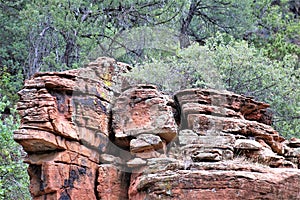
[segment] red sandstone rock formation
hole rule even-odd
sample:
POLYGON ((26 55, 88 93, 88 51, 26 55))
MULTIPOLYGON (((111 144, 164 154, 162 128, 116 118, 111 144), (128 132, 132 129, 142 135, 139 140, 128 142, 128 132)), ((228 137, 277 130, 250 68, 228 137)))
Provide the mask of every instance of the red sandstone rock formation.
POLYGON ((81 69, 62 72, 52 72, 38 73, 31 79, 26 81, 23 89, 19 92, 20 98, 18 108, 21 118, 21 125, 14 135, 15 140, 21 144, 28 155, 25 161, 29 164, 28 171, 30 178, 30 189, 33 199, 77 199, 230 199, 300 199, 300 140, 295 138, 287 140, 280 136, 271 126, 271 118, 265 110, 269 105, 251 98, 229 92, 203 89, 191 89, 179 91, 172 97, 165 96, 154 85, 139 85, 126 88, 126 80, 120 75, 131 68, 110 58, 100 58, 81 69))
POLYGON ((147 166, 140 167, 132 176, 129 191, 129 199, 300 199, 300 186, 299 162, 299 154, 298 161, 288 158, 295 150, 288 147, 297 147, 293 143, 299 140, 293 139, 285 145, 284 140, 271 126, 262 123, 261 118, 265 113, 264 109, 268 107, 268 105, 243 96, 224 91, 194 89, 176 92, 175 99, 180 106, 181 116, 180 130, 178 134, 177 146, 172 146, 169 153, 169 158, 153 158, 147 160, 147 166))
POLYGON ((21 118, 21 125, 14 135, 15 140, 20 143, 28 154, 28 157, 25 162, 29 163, 28 172, 31 178, 30 183, 30 191, 34 199, 96 199, 98 195, 95 191, 97 190, 97 180, 100 181, 98 174, 103 174, 98 171, 104 168, 99 168, 100 162, 100 155, 106 152, 109 145, 109 127, 111 103, 115 96, 121 92, 122 80, 120 76, 121 72, 126 72, 129 67, 112 59, 106 58, 100 58, 90 64, 85 68, 61 72, 48 72, 35 74, 33 78, 26 81, 23 89, 19 92, 20 100, 18 104, 18 108, 21 118))

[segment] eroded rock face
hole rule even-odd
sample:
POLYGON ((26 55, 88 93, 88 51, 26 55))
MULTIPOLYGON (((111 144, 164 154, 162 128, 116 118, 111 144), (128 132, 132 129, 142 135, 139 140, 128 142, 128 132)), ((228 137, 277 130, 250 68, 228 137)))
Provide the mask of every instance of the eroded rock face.
POLYGON ((128 199, 128 192, 127 192, 129 180, 130 176, 121 169, 111 164, 100 164, 99 167, 98 172, 99 172, 97 181, 98 185, 97 186, 98 198, 101 199, 105 200, 116 199, 128 199))
POLYGON ((21 126, 14 134, 14 139, 22 145, 24 149, 28 154, 26 161, 29 165, 30 182, 31 184, 30 191, 34 199, 96 199, 97 195, 95 186, 98 179, 100 159, 100 155, 108 151, 110 130, 109 126, 111 106, 115 97, 120 94, 122 85, 124 82, 120 75, 128 70, 129 66, 109 58, 100 58, 81 69, 62 72, 51 72, 37 73, 30 80, 26 80, 24 87, 19 93, 20 97, 18 104, 18 108, 21 118, 21 126))
POLYGON ((279 199, 300 198, 300 175, 296 158, 298 154, 295 150, 298 141, 294 139, 287 141, 282 137, 269 124, 270 116, 265 115, 268 105, 261 102, 257 102, 251 98, 231 93, 232 92, 198 89, 178 91, 175 95, 176 104, 180 106, 181 117, 177 145, 170 147, 169 158, 153 158, 149 160, 146 167, 140 167, 132 177, 129 193, 129 199, 279 199), (294 154, 294 160, 287 156, 294 154))
POLYGON ((150 174, 138 176, 132 184, 129 191, 129 198, 132 199, 212 199, 299 199, 300 195, 298 186, 300 179, 299 174, 299 170, 293 169, 287 170, 278 168, 263 170, 256 172, 251 171, 256 167, 245 163, 241 168, 234 170, 230 165, 238 165, 241 163, 228 163, 220 162, 212 166, 206 165, 207 169, 201 167, 196 165, 190 170, 180 169, 165 170, 150 174), (227 168, 218 169, 219 166, 226 166, 227 168))
POLYGON ((129 70, 129 66, 109 58, 100 58, 81 69, 58 72, 49 72, 39 73, 25 82, 24 88, 19 92, 20 98, 18 108, 21 118, 21 125, 14 135, 15 140, 21 144, 28 155, 25 161, 29 164, 28 172, 30 176, 30 189, 33 199, 137 199, 300 199, 300 140, 295 138, 287 140, 271 127, 271 118, 267 110, 269 105, 251 98, 229 92, 204 89, 190 89, 179 91, 172 97, 162 94, 156 86, 143 84, 129 87, 121 74, 129 70))
POLYGON ((112 130, 114 131, 114 135, 113 139, 116 144, 124 148, 130 149, 131 154, 139 157, 150 158, 156 155, 157 156, 166 153, 164 147, 176 137, 177 133, 177 125, 174 116, 173 109, 170 105, 171 99, 167 96, 158 91, 156 87, 152 85, 138 85, 124 91, 116 100, 112 112, 112 130))

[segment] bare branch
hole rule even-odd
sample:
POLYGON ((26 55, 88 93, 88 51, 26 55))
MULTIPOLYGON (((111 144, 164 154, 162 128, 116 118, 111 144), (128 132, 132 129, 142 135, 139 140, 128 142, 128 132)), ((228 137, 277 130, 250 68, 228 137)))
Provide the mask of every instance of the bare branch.
POLYGON ((46 31, 51 28, 50 27, 49 25, 48 27, 44 28, 39 35, 42 37, 44 36, 46 31))

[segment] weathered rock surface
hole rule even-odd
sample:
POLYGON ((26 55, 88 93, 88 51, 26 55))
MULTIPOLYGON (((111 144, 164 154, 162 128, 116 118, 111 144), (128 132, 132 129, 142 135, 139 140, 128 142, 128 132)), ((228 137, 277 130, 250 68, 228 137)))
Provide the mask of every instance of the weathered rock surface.
POLYGON ((100 156, 108 151, 109 141, 109 126, 111 106, 116 95, 120 94, 123 82, 120 74, 128 70, 129 66, 109 58, 99 58, 84 68, 76 70, 71 70, 63 72, 49 72, 37 73, 30 80, 26 80, 24 87, 19 93, 20 97, 18 104, 18 108, 21 118, 21 125, 19 130, 15 131, 14 139, 22 145, 24 149, 28 154, 26 161, 29 165, 29 172, 31 179, 30 191, 34 199, 96 199, 97 195, 103 196, 103 192, 95 193, 97 189, 95 187, 99 169, 99 165, 105 156, 100 156))
POLYGON ((300 139, 295 138, 291 138, 288 144, 289 147, 295 148, 299 148, 300 146, 300 139))
MULTIPOLYGON (((155 143, 156 139, 150 138, 149 134, 157 135, 168 143, 176 137, 177 127, 173 114, 173 108, 169 104, 169 98, 158 91, 156 87, 152 85, 139 85, 134 87, 133 87, 126 90, 116 99, 115 104, 112 110, 113 115, 112 126, 114 132, 115 142, 121 146, 127 147, 129 139, 139 137, 140 144, 143 141, 156 149, 161 144, 152 145, 148 143, 155 143)), ((134 145, 132 149, 138 149, 134 145)))
POLYGON ((295 138, 287 140, 270 126, 272 120, 267 109, 269 105, 265 103, 256 101, 252 98, 226 91, 219 91, 207 89, 190 89, 179 91, 172 97, 162 94, 156 86, 143 84, 127 87, 125 78, 120 75, 129 70, 129 66, 109 58, 99 58, 84 68, 62 72, 50 72, 38 73, 31 79, 26 81, 23 89, 19 92, 20 98, 18 108, 21 118, 21 127, 13 133, 15 140, 21 144, 28 155, 25 161, 29 164, 28 172, 30 176, 30 189, 33 199, 67 200, 72 199, 130 199, 134 200, 139 199, 300 199, 300 140, 295 138))
POLYGON ((254 140, 242 139, 237 139, 235 143, 234 148, 241 150, 261 150, 263 147, 260 143, 254 140))
MULTIPOLYGON (((228 164, 226 169, 219 170, 214 166, 211 167, 215 170, 209 169, 197 169, 197 165, 191 170, 183 170, 179 169, 175 170, 160 171, 156 173, 138 176, 131 184, 129 192, 129 198, 132 199, 300 199, 299 183, 300 179, 299 174, 299 170, 293 169, 288 170, 279 168, 263 170, 257 172, 252 171, 253 165, 245 164, 243 170, 239 169, 233 170, 228 164)), ((224 163, 220 163, 217 165, 224 165, 224 163)), ((234 165, 238 165, 238 163, 234 163, 234 165)))
POLYGON ((188 89, 177 92, 175 95, 176 100, 177 100, 182 108, 183 115, 183 119, 186 119, 186 115, 190 113, 202 113, 206 114, 226 116, 228 117, 243 118, 250 120, 253 120, 267 124, 271 124, 270 117, 265 108, 269 108, 269 105, 265 103, 256 101, 252 98, 226 91, 222 91, 222 92, 210 89, 188 89))
POLYGON ((99 166, 97 183, 98 183, 97 187, 98 197, 100 199, 106 200, 117 199, 128 199, 128 192, 127 192, 129 180, 130 177, 129 174, 123 172, 123 170, 118 168, 114 165, 110 164, 103 164, 99 166))

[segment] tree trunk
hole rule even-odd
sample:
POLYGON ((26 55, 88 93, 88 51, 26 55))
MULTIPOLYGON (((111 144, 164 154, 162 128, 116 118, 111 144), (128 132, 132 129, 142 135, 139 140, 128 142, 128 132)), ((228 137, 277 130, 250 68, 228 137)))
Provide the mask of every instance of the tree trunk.
POLYGON ((190 6, 188 14, 184 19, 184 16, 181 20, 180 36, 179 39, 180 43, 180 47, 181 49, 186 48, 190 45, 190 42, 188 32, 189 27, 192 20, 194 16, 196 9, 197 11, 198 2, 194 1, 193 0, 190 6))

